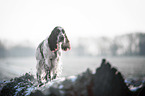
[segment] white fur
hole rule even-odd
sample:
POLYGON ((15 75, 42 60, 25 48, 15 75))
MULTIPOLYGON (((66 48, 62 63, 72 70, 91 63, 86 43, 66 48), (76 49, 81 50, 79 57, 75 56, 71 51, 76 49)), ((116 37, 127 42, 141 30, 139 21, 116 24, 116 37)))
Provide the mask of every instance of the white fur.
POLYGON ((60 44, 58 44, 58 48, 59 46, 57 53, 56 51, 57 57, 56 56, 54 52, 50 50, 48 43, 48 38, 44 40, 43 45, 42 44, 44 58, 42 57, 40 52, 40 48, 37 48, 36 53, 37 67, 36 65, 37 72, 41 77, 41 79, 45 79, 44 78, 46 74, 45 70, 46 71, 45 65, 47 65, 50 69, 51 80, 53 78, 54 74, 57 74, 58 77, 60 75, 62 71, 61 71, 62 69, 60 60, 61 58, 60 59, 61 55, 60 57, 61 53, 60 44), (39 63, 43 62, 43 64, 41 64, 39 63), (50 60, 51 58, 52 60, 52 61, 50 60))

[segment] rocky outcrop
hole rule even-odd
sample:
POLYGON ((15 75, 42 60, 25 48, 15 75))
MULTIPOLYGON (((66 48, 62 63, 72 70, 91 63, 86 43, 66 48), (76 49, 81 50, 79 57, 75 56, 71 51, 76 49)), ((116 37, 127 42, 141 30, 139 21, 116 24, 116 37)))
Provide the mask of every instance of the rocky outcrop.
POLYGON ((12 95, 19 96, 63 96, 145 96, 144 92, 145 88, 143 84, 144 83, 137 83, 135 91, 131 90, 131 86, 135 86, 132 82, 126 81, 126 83, 121 73, 117 71, 117 69, 113 67, 104 59, 103 59, 100 67, 96 69, 96 71, 94 75, 91 71, 92 70, 87 69, 87 71, 77 76, 72 76, 64 78, 58 78, 39 87, 36 81, 33 76, 27 73, 27 74, 18 78, 12 79, 12 80, 8 82, 4 82, 0 83, 0 88, 1 91, 0 96, 14 96, 12 95))
POLYGON ((35 80, 33 76, 28 73, 25 74, 25 75, 18 78, 17 77, 13 79, 12 79, 9 81, 4 81, 4 82, 0 84, 1 89, 2 87, 1 91, 0 96, 15 96, 13 95, 18 96, 23 96, 28 94, 27 91, 30 87, 31 89, 33 85, 34 87, 34 82, 35 80))
POLYGON ((101 66, 97 69, 95 74, 94 75, 94 91, 93 89, 94 93, 94 96, 132 96, 132 93, 131 92, 126 85, 124 81, 124 79, 121 74, 122 73, 118 72, 116 68, 111 67, 111 65, 104 59, 102 62, 101 66))

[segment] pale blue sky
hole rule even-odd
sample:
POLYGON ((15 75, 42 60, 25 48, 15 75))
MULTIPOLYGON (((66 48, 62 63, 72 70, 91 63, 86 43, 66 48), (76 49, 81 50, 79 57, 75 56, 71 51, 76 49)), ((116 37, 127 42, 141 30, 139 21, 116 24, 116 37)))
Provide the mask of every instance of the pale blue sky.
POLYGON ((113 37, 117 35, 134 32, 145 32, 145 1, 143 0, 0 0, 0 38, 4 39, 8 39, 14 41, 30 40, 32 42, 36 45, 42 41, 44 39, 49 36, 50 33, 55 26, 62 26, 65 30, 67 34, 71 41, 73 41, 78 37, 85 37, 92 36, 96 37, 103 36, 113 37))

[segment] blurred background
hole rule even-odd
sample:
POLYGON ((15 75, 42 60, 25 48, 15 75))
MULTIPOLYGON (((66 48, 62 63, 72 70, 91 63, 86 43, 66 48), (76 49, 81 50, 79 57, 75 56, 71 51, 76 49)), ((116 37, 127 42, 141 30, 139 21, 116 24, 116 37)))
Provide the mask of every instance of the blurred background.
POLYGON ((35 75, 36 69, 35 51, 39 43, 47 37, 48 37, 51 32, 55 26, 60 26, 64 28, 69 39, 71 43, 71 50, 63 53, 62 59, 62 63, 63 69, 62 76, 76 75, 84 71, 89 67, 94 73, 96 69, 100 65, 102 58, 106 58, 113 66, 117 67, 119 71, 121 71, 125 78, 145 78, 145 26, 145 5, 144 7, 145 1, 143 0, 138 1, 134 0, 121 0, 117 1, 113 0, 75 0, 71 1, 65 0, 52 0, 54 1, 46 0, 41 1, 39 0, 27 0, 23 1, 17 0, 1 0, 0 3, 0 81, 5 80, 25 74, 27 71, 35 75))

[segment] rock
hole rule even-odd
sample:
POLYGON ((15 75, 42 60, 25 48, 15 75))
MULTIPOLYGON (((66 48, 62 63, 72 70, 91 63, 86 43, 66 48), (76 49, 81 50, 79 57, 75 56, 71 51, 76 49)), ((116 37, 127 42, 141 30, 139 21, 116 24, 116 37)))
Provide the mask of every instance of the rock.
POLYGON ((120 72, 118 72, 116 68, 112 68, 110 64, 109 63, 105 61, 105 58, 102 62, 101 67, 99 67, 96 71, 96 72, 94 76, 94 91, 93 89, 94 93, 94 96, 131 96, 132 94, 132 93, 128 88, 124 82, 124 78, 122 76, 120 72))
POLYGON ((88 96, 92 94, 93 93, 92 90, 92 84, 93 86, 92 82, 93 84, 92 78, 93 80, 93 75, 91 71, 88 69, 87 70, 87 71, 80 75, 78 75, 76 81, 71 84, 72 86, 65 91, 65 96, 88 96))
POLYGON ((54 88, 52 85, 51 89, 51 91, 49 87, 49 92, 57 96, 132 96, 133 94, 126 85, 126 84, 122 75, 120 72, 118 72, 116 68, 112 68, 110 64, 104 59, 103 58, 101 66, 97 69, 95 74, 92 74, 92 73, 88 68, 87 71, 77 76, 76 80, 73 82, 69 79, 64 80, 60 85, 63 86, 61 89, 59 89, 59 84, 58 83, 56 88, 56 85, 54 88))
POLYGON ((17 96, 21 96, 26 94, 28 94, 24 92, 28 90, 26 89, 33 86, 34 78, 33 76, 28 73, 26 73, 26 74, 18 78, 17 77, 12 80, 8 81, 10 82, 5 82, 3 87, 2 88, 0 95, 3 96, 15 96, 13 95, 17 96))
POLYGON ((137 96, 145 96, 145 87, 144 87, 140 89, 140 91, 137 96))
POLYGON ((40 90, 36 90, 33 92, 31 92, 30 96, 45 96, 40 90))

